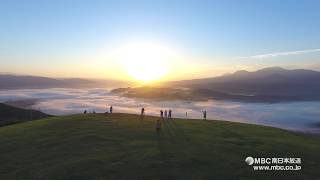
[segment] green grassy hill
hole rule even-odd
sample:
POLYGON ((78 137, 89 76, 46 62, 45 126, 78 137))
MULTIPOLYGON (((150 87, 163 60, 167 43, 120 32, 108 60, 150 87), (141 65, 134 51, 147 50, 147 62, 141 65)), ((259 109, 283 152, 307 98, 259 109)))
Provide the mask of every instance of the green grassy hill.
POLYGON ((48 117, 52 117, 49 115, 35 110, 23 109, 0 103, 0 126, 1 126, 23 122, 33 120, 40 119, 48 117))
POLYGON ((138 115, 122 114, 88 114, 59 117, 55 117, 8 126, 0 127, 0 180, 7 180, 89 180, 105 180, 109 179, 122 180, 137 180, 166 179, 170 180, 233 179, 241 180, 254 179, 316 179, 320 177, 320 138, 286 131, 274 128, 230 122, 218 121, 183 120, 179 119, 163 122, 161 134, 157 136, 155 132, 155 122, 158 117, 147 117, 141 121, 138 115), (302 171, 273 171, 263 172, 253 171, 251 166, 246 165, 244 160, 247 156, 262 157, 302 157, 302 171))

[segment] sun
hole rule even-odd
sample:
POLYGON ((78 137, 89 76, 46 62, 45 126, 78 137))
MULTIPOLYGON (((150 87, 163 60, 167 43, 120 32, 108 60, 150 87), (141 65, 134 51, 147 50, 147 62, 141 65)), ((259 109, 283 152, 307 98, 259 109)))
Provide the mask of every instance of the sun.
POLYGON ((128 75, 133 79, 142 82, 151 82, 159 80, 166 75, 169 69, 171 57, 172 57, 173 53, 171 50, 159 44, 153 43, 145 43, 139 42, 141 43, 131 43, 127 44, 120 49, 121 59, 123 65, 128 75))

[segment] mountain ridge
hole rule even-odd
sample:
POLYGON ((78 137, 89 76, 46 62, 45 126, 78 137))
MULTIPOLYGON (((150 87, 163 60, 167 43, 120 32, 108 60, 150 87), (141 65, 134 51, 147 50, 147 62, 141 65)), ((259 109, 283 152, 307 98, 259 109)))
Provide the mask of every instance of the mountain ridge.
POLYGON ((4 74, 0 74, 0 89, 8 89, 39 88, 79 88, 94 87, 96 88, 109 86, 113 85, 118 86, 123 86, 129 84, 128 82, 114 80, 100 79, 75 78, 55 78, 39 76, 25 75, 4 74))
POLYGON ((172 85, 180 87, 189 88, 203 88, 225 92, 230 93, 260 94, 271 95, 320 95, 320 72, 312 70, 300 69, 289 70, 279 67, 270 67, 250 72, 242 70, 234 72, 234 73, 211 78, 207 78, 188 80, 169 82, 168 85, 172 85))

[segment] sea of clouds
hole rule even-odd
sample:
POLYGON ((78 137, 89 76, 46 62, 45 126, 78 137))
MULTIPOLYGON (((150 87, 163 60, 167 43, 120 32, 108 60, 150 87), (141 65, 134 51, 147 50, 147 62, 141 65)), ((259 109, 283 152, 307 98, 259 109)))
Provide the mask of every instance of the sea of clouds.
POLYGON ((146 109, 146 113, 150 115, 159 115, 160 109, 173 109, 173 117, 188 118, 188 119, 195 118, 202 119, 202 110, 207 110, 208 119, 212 119, 233 121, 259 124, 287 129, 317 133, 319 132, 320 116, 320 102, 305 102, 283 103, 265 104, 267 103, 247 103, 224 101, 215 101, 211 100, 207 101, 153 101, 138 99, 122 97, 112 94, 106 89, 23 89, 19 90, 4 90, 0 91, 0 102, 15 101, 23 100, 27 101, 29 100, 33 102, 28 108, 39 110, 49 114, 58 115, 74 114, 81 113, 85 110, 89 111, 102 112, 107 112, 111 104, 115 112, 132 113, 138 114, 142 106, 146 109), (187 111, 188 117, 185 116, 187 111))

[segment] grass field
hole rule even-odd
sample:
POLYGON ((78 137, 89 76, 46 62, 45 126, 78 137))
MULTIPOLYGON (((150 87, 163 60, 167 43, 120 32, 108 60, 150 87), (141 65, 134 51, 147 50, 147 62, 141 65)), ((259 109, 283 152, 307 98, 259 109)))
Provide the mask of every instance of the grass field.
POLYGON ((311 180, 320 178, 320 138, 309 135, 304 135, 268 127, 221 121, 208 121, 175 119, 171 121, 163 121, 161 133, 158 137, 155 132, 155 121, 159 118, 147 116, 143 121, 137 115, 123 114, 88 114, 59 117, 55 117, 2 127, 0 129, 0 180, 74 180, 88 180, 92 179, 101 180, 113 179, 144 180, 159 179, 180 180, 192 179, 197 180, 206 179, 210 180, 217 179, 302 179, 311 180), (252 166, 248 166, 244 161, 247 156, 260 157, 302 157, 302 171, 253 171, 252 166))

